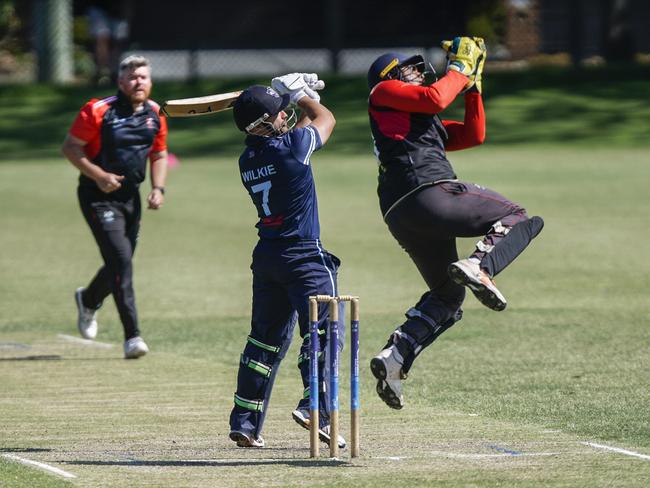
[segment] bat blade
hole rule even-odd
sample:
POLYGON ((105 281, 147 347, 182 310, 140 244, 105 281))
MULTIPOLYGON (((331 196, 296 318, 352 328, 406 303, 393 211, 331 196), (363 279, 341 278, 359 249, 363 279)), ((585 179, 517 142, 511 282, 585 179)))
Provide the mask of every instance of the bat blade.
POLYGON ((189 117, 205 115, 231 109, 236 99, 240 95, 241 91, 198 97, 181 99, 169 100, 163 103, 161 109, 164 114, 170 117, 189 117))

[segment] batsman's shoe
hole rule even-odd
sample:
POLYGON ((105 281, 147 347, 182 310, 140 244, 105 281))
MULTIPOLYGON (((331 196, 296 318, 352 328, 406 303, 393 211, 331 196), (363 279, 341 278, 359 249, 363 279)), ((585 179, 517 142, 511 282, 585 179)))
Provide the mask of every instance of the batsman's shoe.
POLYGON ((472 260, 468 259, 464 259, 451 264, 448 269, 448 273, 452 280, 461 285, 468 287, 482 304, 491 309, 497 311, 503 311, 507 305, 506 299, 497 288, 491 278, 480 268, 479 264, 472 260))
POLYGON ((310 412, 308 407, 304 407, 298 406, 292 413, 292 417, 296 423, 297 423, 301 426, 306 429, 310 429, 310 412))
POLYGON ((128 340, 124 344, 124 351, 125 359, 136 359, 148 353, 149 349, 147 345, 144 341, 139 335, 128 340))
MULTIPOLYGON (((320 440, 325 443, 329 446, 331 441, 330 429, 330 425, 328 424, 321 427, 318 432, 320 440)), ((339 433, 338 438, 338 447, 343 450, 347 445, 345 440, 339 433)))
POLYGON ((251 434, 239 431, 231 431, 229 435, 230 439, 234 441, 238 447, 251 448, 261 448, 265 447, 265 443, 264 439, 260 436, 254 438, 251 434))
MULTIPOLYGON (((308 430, 310 429, 310 412, 308 408, 299 406, 292 413, 292 417, 299 425, 308 430)), ((331 441, 330 430, 330 426, 326 420, 319 430, 319 439, 329 446, 331 441)), ((345 439, 340 435, 338 435, 338 445, 340 449, 344 449, 347 444, 345 439)))
POLYGON ((376 356, 372 359, 370 364, 372 373, 378 380, 376 390, 378 395, 390 408, 397 409, 402 409, 404 405, 402 390, 402 380, 406 379, 406 375, 402 372, 403 358, 395 344, 384 349, 376 356))
POLYGON ((77 324, 80 335, 86 339, 92 340, 96 338, 98 327, 96 318, 97 310, 85 307, 82 301, 82 294, 85 288, 81 287, 75 291, 75 300, 78 310, 78 319, 77 324))

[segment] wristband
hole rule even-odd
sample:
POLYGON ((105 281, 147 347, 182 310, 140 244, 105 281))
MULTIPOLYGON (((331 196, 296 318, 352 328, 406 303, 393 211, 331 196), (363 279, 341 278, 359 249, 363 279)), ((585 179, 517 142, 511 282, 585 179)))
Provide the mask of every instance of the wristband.
POLYGON ((164 196, 165 192, 165 188, 160 186, 154 186, 153 185, 152 190, 159 190, 164 196))

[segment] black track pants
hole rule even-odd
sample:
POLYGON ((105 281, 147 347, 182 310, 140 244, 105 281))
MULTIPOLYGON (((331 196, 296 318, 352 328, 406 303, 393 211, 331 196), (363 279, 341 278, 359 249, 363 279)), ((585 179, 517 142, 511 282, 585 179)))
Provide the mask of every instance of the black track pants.
POLYGON ((483 236, 472 256, 481 261, 481 266, 492 276, 496 275, 515 259, 539 232, 543 224, 539 217, 528 218, 525 209, 493 191, 475 184, 461 181, 453 181, 426 187, 408 197, 389 212, 385 220, 392 234, 413 260, 430 290, 431 299, 425 301, 427 310, 420 310, 439 325, 451 319, 460 307, 464 297, 464 288, 454 283, 447 274, 448 265, 457 260, 456 238, 483 236))
POLYGON ((141 204, 139 194, 135 193, 132 197, 124 201, 108 200, 110 195, 98 194, 96 190, 79 187, 78 192, 80 207, 98 245, 105 265, 100 268, 83 295, 84 306, 97 309, 109 294, 113 295, 124 330, 125 340, 140 335, 138 324, 133 285, 133 273, 132 258, 135 250, 141 217, 141 204))

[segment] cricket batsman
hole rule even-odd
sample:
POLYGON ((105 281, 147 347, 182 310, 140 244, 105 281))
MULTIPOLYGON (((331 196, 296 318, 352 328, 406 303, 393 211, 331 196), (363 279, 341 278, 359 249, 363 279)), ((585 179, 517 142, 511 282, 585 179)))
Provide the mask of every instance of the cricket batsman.
MULTIPOLYGON (((230 438, 241 447, 264 447, 265 442, 261 434, 277 370, 290 345, 296 320, 303 340, 298 365, 305 389, 292 416, 303 428, 309 428, 309 296, 323 294, 337 296, 337 270, 341 261, 325 249, 320 240, 320 228, 315 184, 311 167, 313 154, 326 143, 335 125, 335 118, 327 108, 319 103, 320 97, 316 91, 325 85, 315 74, 293 73, 272 79, 272 87, 252 86, 242 92, 232 108, 237 128, 246 133, 245 148, 239 160, 241 180, 257 210, 258 220, 256 224, 259 239, 252 257, 253 288, 251 329, 240 362, 233 408, 230 418, 230 438), (302 116, 297 121, 294 106, 301 110, 302 116)), ((324 367, 327 350, 326 320, 327 304, 323 303, 319 310, 320 351, 326 351, 319 359, 321 391, 324 386, 324 367)), ((320 439, 329 444, 329 417, 324 394, 322 390, 318 400, 320 405, 319 432, 320 439)), ((345 440, 339 435, 339 447, 345 447, 345 440)), ((337 347, 342 348, 342 336, 337 347)))
POLYGON ((461 319, 466 286, 481 303, 492 310, 501 311, 506 308, 507 301, 492 279, 511 263, 542 230, 543 220, 539 217, 529 218, 524 208, 493 191, 479 185, 458 179, 447 157, 447 152, 465 149, 482 144, 485 138, 486 126, 482 95, 482 72, 487 53, 483 39, 474 37, 457 37, 442 44, 447 53, 448 62, 446 74, 433 84, 424 81, 431 72, 420 55, 385 54, 374 60, 368 71, 370 125, 379 166, 378 193, 382 215, 392 235, 410 256, 429 288, 406 314, 406 321, 391 334, 383 350, 371 360, 371 369, 378 382, 376 389, 379 396, 389 407, 400 410, 403 406, 402 383, 417 356, 446 330, 461 319), (440 119, 439 115, 460 93, 464 93, 465 113, 463 122, 440 119), (471 255, 465 259, 458 260, 456 237, 481 237, 471 255))

